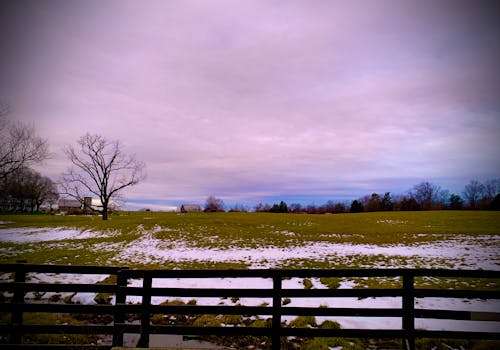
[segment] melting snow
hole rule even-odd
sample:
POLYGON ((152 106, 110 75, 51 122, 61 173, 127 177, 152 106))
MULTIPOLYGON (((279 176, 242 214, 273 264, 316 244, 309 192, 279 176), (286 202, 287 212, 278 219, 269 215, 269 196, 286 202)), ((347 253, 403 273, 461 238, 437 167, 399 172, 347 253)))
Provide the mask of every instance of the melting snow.
POLYGON ((105 234, 98 232, 87 230, 82 231, 75 229, 49 228, 11 228, 7 229, 0 229, 0 242, 23 243, 29 243, 66 240, 78 240, 91 238, 106 237, 112 236, 114 234, 105 234))
MULTIPOLYGON (((117 253, 108 263, 142 263, 168 261, 247 262, 251 268, 260 267, 276 267, 288 259, 313 259, 322 260, 332 257, 348 257, 354 255, 382 255, 387 258, 395 257, 424 258, 427 262, 436 259, 448 259, 454 262, 460 261, 460 267, 466 268, 499 269, 500 263, 500 235, 488 235, 471 237, 460 235, 430 243, 415 244, 410 246, 396 245, 341 244, 324 242, 307 242, 302 246, 279 247, 269 246, 251 249, 234 247, 226 249, 192 247, 188 243, 154 238, 154 233, 163 229, 155 226, 150 232, 138 227, 142 234, 140 238, 128 243, 95 243, 93 249, 117 253)), ((104 233, 87 230, 36 228, 1 228, 0 233, 0 242, 13 243, 25 243, 54 242, 55 247, 69 245, 74 247, 76 242, 62 242, 114 236, 116 232, 104 233)), ((271 279, 251 278, 237 279, 231 278, 208 278, 204 279, 153 279, 153 287, 204 288, 272 288, 271 279)), ((370 298, 360 300, 356 298, 292 298, 289 306, 300 306, 317 307, 321 306, 357 308, 366 307, 399 308, 402 303, 401 298, 370 298)), ((500 301, 428 298, 415 300, 417 308, 481 311, 500 310, 500 301)), ((418 319, 415 325, 420 328, 458 330, 487 330, 498 331, 498 323, 487 322, 437 320, 418 319)), ((345 328, 380 328, 397 329, 401 327, 401 318, 378 318, 334 317, 345 328)), ((29 274, 31 282, 48 283, 95 283, 104 279, 104 275, 42 274, 29 274)), ((240 304, 250 306, 256 306, 265 303, 272 304, 272 299, 254 298, 242 298, 236 301, 230 299, 212 298, 197 298, 198 305, 217 305, 221 303, 228 305, 240 304)), ((71 298, 74 303, 94 304, 94 293, 78 293, 71 298)), ((283 288, 304 288, 302 279, 283 280, 283 288)), ((0 255, 10 256, 14 253, 11 247, 0 249, 0 255)), ((315 288, 327 288, 317 279, 311 279, 315 288)), ((152 302, 156 304, 166 301, 167 297, 153 297, 152 302)), ((142 286, 142 280, 131 280, 129 286, 142 286)), ((339 288, 352 288, 352 283, 344 280, 339 288)), ((132 302, 140 302, 141 298, 131 296, 126 300, 132 302)), ((10 279, 8 274, 0 275, 0 280, 10 279)), ((296 316, 283 316, 283 320, 289 321, 296 316)), ((404 222, 384 222, 380 224, 404 224, 404 222)), ((295 235, 290 231, 281 231, 280 234, 295 235)), ((41 299, 49 298, 52 293, 46 293, 41 299)), ((327 317, 317 317, 319 324, 327 317)), ((29 293, 26 298, 40 297, 29 293)), ((180 298, 187 303, 192 298, 180 298)), ((61 296, 63 298, 72 294, 68 293, 61 296)))

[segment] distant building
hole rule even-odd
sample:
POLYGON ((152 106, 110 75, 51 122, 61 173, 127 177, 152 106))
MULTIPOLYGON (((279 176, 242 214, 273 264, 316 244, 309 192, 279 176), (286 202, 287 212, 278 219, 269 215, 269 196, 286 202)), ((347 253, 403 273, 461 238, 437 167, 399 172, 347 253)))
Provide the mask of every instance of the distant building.
POLYGON ((199 212, 201 212, 202 211, 200 205, 196 204, 182 204, 180 208, 181 213, 199 212))
POLYGON ((84 213, 88 214, 93 212, 92 199, 91 197, 84 197, 83 208, 84 213))
POLYGON ((74 199, 60 199, 58 203, 59 211, 64 212, 70 214, 89 214, 93 212, 95 207, 91 197, 84 197, 82 201, 74 199))
POLYGON ((81 213, 82 211, 82 204, 79 200, 69 199, 60 199, 58 203, 59 211, 73 214, 76 213, 81 213))

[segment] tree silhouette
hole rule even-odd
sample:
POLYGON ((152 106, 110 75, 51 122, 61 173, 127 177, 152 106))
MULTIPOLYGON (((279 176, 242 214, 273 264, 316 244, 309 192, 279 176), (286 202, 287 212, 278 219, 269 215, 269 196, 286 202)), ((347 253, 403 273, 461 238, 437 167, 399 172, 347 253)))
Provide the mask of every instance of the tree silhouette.
POLYGON ((0 104, 0 180, 4 179, 11 174, 22 168, 27 168, 48 158, 48 142, 44 139, 36 135, 35 127, 18 122, 10 122, 6 117, 10 112, 10 108, 4 104, 0 104))
POLYGON ((118 196, 121 191, 127 187, 138 184, 145 177, 144 173, 145 163, 137 161, 133 155, 124 155, 121 144, 118 140, 110 141, 99 135, 94 135, 86 134, 77 141, 78 147, 68 146, 63 150, 73 166, 67 172, 63 174, 61 185, 64 194, 68 195, 84 203, 84 197, 90 194, 97 196, 101 203, 103 220, 107 220, 109 207, 112 200, 118 196))

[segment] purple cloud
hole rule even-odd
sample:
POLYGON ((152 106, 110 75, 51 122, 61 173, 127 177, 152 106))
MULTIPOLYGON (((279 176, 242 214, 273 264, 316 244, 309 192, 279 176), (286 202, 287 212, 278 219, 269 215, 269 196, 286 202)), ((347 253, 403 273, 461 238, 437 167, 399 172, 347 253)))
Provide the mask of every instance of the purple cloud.
POLYGON ((500 102, 496 96, 500 90, 498 27, 494 3, 458 1, 382 1, 373 3, 336 1, 237 1, 142 1, 12 1, 1 5, 0 49, 3 57, 0 67, 0 98, 11 101, 15 111, 11 117, 34 123, 42 136, 49 138, 55 157, 39 169, 54 178, 66 167, 61 148, 87 131, 122 140, 127 147, 148 165, 148 180, 130 191, 129 197, 176 202, 202 200, 211 194, 224 196, 224 200, 243 202, 268 195, 287 195, 347 197, 341 189, 350 188, 353 196, 371 191, 396 191, 417 179, 438 180, 443 187, 465 184, 471 178, 497 177, 499 169, 500 102))

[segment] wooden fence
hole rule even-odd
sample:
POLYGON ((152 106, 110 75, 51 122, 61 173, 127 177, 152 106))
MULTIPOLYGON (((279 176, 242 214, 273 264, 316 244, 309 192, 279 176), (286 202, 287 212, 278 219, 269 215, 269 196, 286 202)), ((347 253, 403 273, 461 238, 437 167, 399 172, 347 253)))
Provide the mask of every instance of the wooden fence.
POLYGON ((61 345, 39 344, 28 344, 22 340, 28 334, 97 334, 112 337, 112 345, 79 344, 63 346, 67 348, 94 348, 109 349, 113 346, 122 346, 124 333, 141 334, 138 346, 149 347, 149 335, 157 334, 240 336, 263 336, 270 337, 273 349, 280 349, 281 337, 310 337, 381 338, 402 339, 402 349, 415 350, 415 338, 496 339, 500 339, 500 310, 481 312, 415 308, 415 299, 421 298, 500 299, 499 287, 500 271, 467 270, 407 269, 349 269, 335 270, 315 269, 293 270, 289 269, 221 270, 136 270, 122 267, 43 265, 19 263, 0 265, 0 313, 2 317, 0 328, 0 346, 7 345, 11 348, 61 348, 61 345), (301 316, 358 317, 384 317, 401 318, 402 327, 398 329, 341 329, 295 328, 283 326, 282 317, 289 315, 301 316), (272 321, 269 327, 201 327, 173 325, 156 325, 151 322, 152 314, 179 315, 267 315, 272 321), (402 283, 394 288, 326 289, 283 288, 283 281, 292 278, 317 278, 322 277, 351 278, 386 278, 397 279, 402 283), (386 297, 396 297, 401 299, 401 308, 288 307, 282 303, 284 298, 326 298, 352 297, 357 298, 386 297), (258 298, 272 301, 266 306, 245 306, 157 305, 151 303, 152 296, 202 298, 212 297, 223 298, 258 298), (114 297, 114 303, 83 305, 57 302, 47 303, 28 301, 25 296, 28 292, 108 293, 114 297), (112 322, 106 325, 36 324, 23 322, 23 316, 27 313, 83 314, 112 315, 112 322), (414 329, 417 318, 483 321, 494 322, 496 331, 447 331, 414 329), (166 278, 178 281, 188 278, 204 279, 209 278, 233 278, 242 283, 236 288, 162 288, 153 286, 153 280, 166 278), (415 288, 415 278, 467 278, 489 282, 488 290, 415 288), (110 284, 83 284, 33 283, 30 278, 36 274, 92 274, 116 276, 110 284), (245 278, 258 278, 267 279, 269 288, 245 288, 245 278), (140 315, 140 323, 126 322, 126 315, 140 315), (141 296, 142 303, 127 303, 127 296, 141 296), (142 285, 135 287, 128 284, 132 280, 142 280, 142 285))

